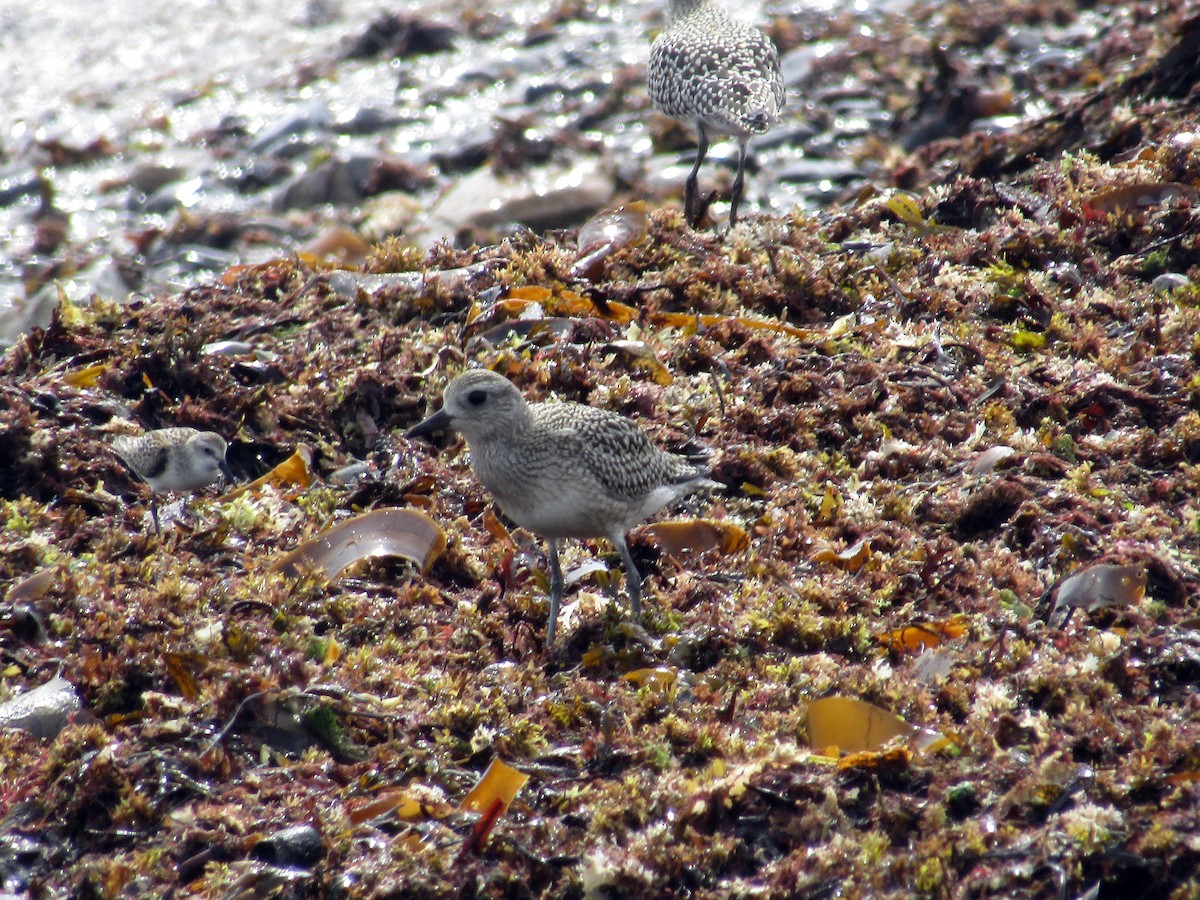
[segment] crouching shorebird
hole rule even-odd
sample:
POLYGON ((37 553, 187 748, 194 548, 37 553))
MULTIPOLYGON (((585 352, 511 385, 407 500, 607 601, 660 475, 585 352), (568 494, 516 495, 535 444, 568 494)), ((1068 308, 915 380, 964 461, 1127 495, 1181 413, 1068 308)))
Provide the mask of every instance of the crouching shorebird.
POLYGON ((159 528, 157 504, 157 494, 169 492, 189 492, 201 490, 223 477, 232 484, 233 478, 225 460, 227 443, 219 434, 187 427, 171 427, 147 432, 140 435, 117 437, 113 445, 116 453, 139 478, 149 484, 152 493, 151 508, 155 529, 159 528))
POLYGON ((669 0, 668 25, 652 44, 648 73, 648 91, 656 108, 677 120, 693 123, 698 131, 698 148, 695 163, 686 183, 684 214, 694 228, 703 215, 705 206, 698 197, 698 171, 708 151, 709 133, 731 135, 739 144, 737 170, 731 194, 730 227, 736 224, 739 204, 743 193, 747 147, 750 136, 767 132, 778 120, 784 101, 784 89, 778 53, 770 39, 757 29, 731 18, 717 0, 669 0))
POLYGON ((698 489, 721 487, 707 478, 708 467, 659 449, 634 422, 618 414, 572 402, 527 403, 515 386, 503 376, 488 370, 471 370, 456 377, 445 389, 442 409, 406 432, 406 437, 426 436, 440 430, 453 429, 465 437, 471 454, 471 467, 505 514, 519 525, 545 537, 548 545, 551 571, 551 602, 546 642, 552 644, 564 586, 558 547, 563 538, 606 538, 618 549, 625 565, 633 618, 640 617, 641 579, 625 539, 626 532, 673 501, 698 489))

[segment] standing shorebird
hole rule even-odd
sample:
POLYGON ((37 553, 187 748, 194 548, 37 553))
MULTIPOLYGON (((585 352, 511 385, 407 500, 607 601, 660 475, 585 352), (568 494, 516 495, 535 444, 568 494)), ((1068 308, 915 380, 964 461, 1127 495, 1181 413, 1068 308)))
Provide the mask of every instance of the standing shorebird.
POLYGON ((731 196, 730 225, 736 224, 738 208, 742 196, 748 140, 752 135, 766 133, 778 120, 785 96, 778 52, 768 37, 757 29, 731 18, 716 0, 669 0, 668 25, 652 44, 648 73, 648 91, 656 108, 677 120, 693 123, 698 131, 698 148, 695 164, 686 182, 685 215, 694 228, 705 211, 698 197, 698 170, 707 153, 710 133, 733 136, 739 144, 738 165, 731 196))
POLYGON ((442 409, 406 432, 406 437, 424 436, 448 428, 462 433, 470 449, 472 470, 513 522, 547 538, 551 571, 551 602, 546 642, 552 644, 564 585, 559 558, 559 543, 564 538, 606 538, 618 549, 625 565, 633 618, 640 617, 641 578, 624 537, 626 532, 673 501, 699 489, 720 487, 707 478, 708 468, 657 448, 635 423, 619 414, 573 402, 527 403, 515 386, 503 376, 488 370, 471 370, 456 377, 445 389, 442 409))
POLYGON ((157 495, 166 492, 189 492, 201 490, 224 476, 231 483, 232 475, 226 463, 227 442, 217 433, 186 427, 174 427, 149 431, 141 435, 117 437, 113 445, 116 453, 137 476, 149 484, 152 493, 151 508, 155 529, 159 529, 157 495))

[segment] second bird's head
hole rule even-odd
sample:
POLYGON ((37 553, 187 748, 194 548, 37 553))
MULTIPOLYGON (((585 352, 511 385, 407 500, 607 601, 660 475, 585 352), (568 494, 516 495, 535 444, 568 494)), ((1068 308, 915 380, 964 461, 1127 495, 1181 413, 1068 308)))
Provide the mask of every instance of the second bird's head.
POLYGON ((464 372, 451 381, 444 392, 442 408, 406 432, 406 438, 428 436, 440 431, 451 429, 461 433, 470 444, 502 438, 512 433, 528 414, 526 403, 515 385, 495 372, 480 369, 464 372))

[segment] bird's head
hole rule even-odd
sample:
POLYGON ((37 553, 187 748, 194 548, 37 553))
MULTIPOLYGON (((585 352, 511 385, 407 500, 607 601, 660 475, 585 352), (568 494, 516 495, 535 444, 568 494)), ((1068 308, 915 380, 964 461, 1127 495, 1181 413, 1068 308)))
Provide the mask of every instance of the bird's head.
POLYGON ((517 388, 506 378, 491 370, 468 370, 450 382, 444 393, 442 408, 408 431, 405 436, 410 438, 430 435, 438 431, 452 429, 462 434, 470 444, 503 437, 513 432, 529 415, 526 403, 517 388))

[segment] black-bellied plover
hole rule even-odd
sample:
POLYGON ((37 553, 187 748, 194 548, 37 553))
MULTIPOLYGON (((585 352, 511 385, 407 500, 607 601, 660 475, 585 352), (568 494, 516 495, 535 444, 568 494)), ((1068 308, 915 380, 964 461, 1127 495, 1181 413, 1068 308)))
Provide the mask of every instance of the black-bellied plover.
POLYGON ((408 431, 406 437, 424 436, 448 428, 461 432, 470 448, 472 469, 506 515, 516 523, 546 538, 551 570, 551 602, 546 646, 553 642, 564 583, 559 560, 559 542, 566 538, 606 538, 616 546, 626 567, 632 614, 635 620, 640 616, 641 578, 624 537, 626 532, 676 499, 699 489, 721 486, 707 479, 708 467, 659 449, 633 421, 613 412, 571 402, 527 403, 513 383, 490 370, 471 370, 456 377, 445 389, 442 409, 408 431))
POLYGON ((134 473, 151 487, 152 494, 151 509, 156 529, 158 529, 157 495, 166 492, 188 492, 201 490, 224 476, 230 483, 234 480, 226 462, 227 443, 218 433, 186 427, 171 427, 146 432, 140 435, 117 437, 113 443, 115 451, 134 473))
POLYGON ((769 38, 758 29, 731 18, 716 0, 670 0, 667 27, 653 42, 649 59, 648 90, 657 109, 676 119, 694 124, 699 135, 696 162, 686 182, 685 215, 694 228, 705 211, 698 197, 698 171, 707 153, 710 133, 729 135, 739 142, 738 165, 731 196, 730 225, 736 224, 738 208, 742 196, 748 140, 752 135, 766 133, 777 121, 785 98, 778 52, 769 38))

